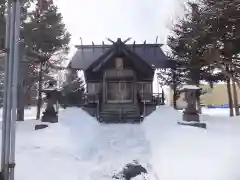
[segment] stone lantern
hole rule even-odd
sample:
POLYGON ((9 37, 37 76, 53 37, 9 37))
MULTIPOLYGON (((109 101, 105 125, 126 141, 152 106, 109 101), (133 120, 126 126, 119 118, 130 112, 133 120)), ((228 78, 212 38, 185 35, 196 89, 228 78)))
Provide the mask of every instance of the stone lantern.
POLYGON ((185 99, 187 103, 186 107, 183 113, 183 120, 188 122, 192 121, 199 122, 199 116, 196 105, 197 99, 198 93, 199 95, 200 88, 194 85, 184 85, 179 91, 184 93, 185 99))
POLYGON ((179 91, 184 93, 186 102, 187 102, 186 107, 183 113, 183 122, 179 122, 180 125, 189 125, 204 128, 206 128, 206 124, 204 123, 200 123, 200 120, 198 111, 196 106, 197 102, 197 97, 200 96, 200 90, 202 89, 194 85, 184 85, 179 91))
POLYGON ((47 104, 45 111, 44 110, 43 115, 41 119, 43 123, 44 122, 54 123, 58 122, 58 113, 56 109, 57 108, 53 106, 56 105, 59 98, 59 91, 57 89, 53 88, 47 88, 49 89, 44 89, 42 92, 46 94, 47 104))

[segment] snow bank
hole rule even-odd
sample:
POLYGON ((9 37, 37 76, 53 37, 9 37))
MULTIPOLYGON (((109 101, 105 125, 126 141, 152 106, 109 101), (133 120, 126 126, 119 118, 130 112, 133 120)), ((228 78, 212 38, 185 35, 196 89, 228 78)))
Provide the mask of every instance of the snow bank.
MULTIPOLYGON (((239 118, 212 117, 210 113, 206 113, 201 117, 203 121, 207 122, 208 130, 191 127, 177 125, 177 121, 181 120, 182 116, 181 112, 167 106, 159 106, 157 110, 146 118, 142 125, 122 124, 114 124, 110 125, 98 124, 96 120, 79 108, 70 108, 60 111, 59 116, 59 123, 55 124, 49 124, 48 128, 36 131, 34 129, 34 125, 41 123, 38 121, 17 122, 16 161, 16 180, 50 180, 54 179, 61 180, 78 180, 82 179, 87 180, 110 180, 115 172, 119 172, 126 164, 136 160, 150 171, 150 180, 157 180, 155 174, 162 180, 238 180, 240 177, 238 170, 240 159, 239 150, 240 152, 240 122, 239 118), (151 164, 149 167, 149 158, 151 164)), ((140 176, 134 179, 141 179, 140 176)))
POLYGON ((94 139, 94 134, 96 126, 98 126, 97 122, 80 108, 68 108, 68 109, 60 111, 59 116, 59 123, 55 124, 49 124, 48 128, 36 131, 33 130, 34 125, 41 123, 38 121, 28 121, 22 122, 17 124, 16 159, 17 164, 16 169, 16 180, 32 180, 30 179, 41 180, 45 179, 48 180, 54 179, 63 180, 69 179, 74 180, 82 179, 84 177, 84 173, 88 173, 92 167, 92 163, 84 162, 86 154, 89 150, 90 143, 93 143, 94 139))
POLYGON ((236 180, 240 178, 240 173, 238 173, 238 168, 240 160, 239 152, 240 148, 239 142, 240 138, 240 124, 235 119, 217 118, 213 118, 209 116, 203 116, 202 119, 207 122, 208 130, 191 127, 177 125, 177 121, 181 119, 181 113, 170 107, 164 106, 159 108, 143 122, 147 137, 150 143, 152 155, 152 160, 151 160, 154 170, 160 179, 165 180, 203 180, 236 180))
POLYGON ((82 179, 87 180, 92 180, 96 179, 101 180, 110 180, 114 174, 119 172, 126 164, 130 163, 134 160, 136 160, 144 166, 147 166, 149 158, 149 150, 148 141, 146 141, 143 127, 139 125, 125 124, 111 124, 113 125, 98 124, 96 120, 90 116, 84 111, 78 108, 68 108, 59 112, 59 123, 55 124, 49 124, 48 128, 36 131, 33 130, 34 125, 41 123, 38 121, 27 121, 18 123, 16 151, 16 180, 54 180, 52 179, 61 180, 78 180, 82 179))
POLYGON ((91 151, 91 145, 95 143, 96 139, 97 129, 99 128, 99 124, 96 119, 92 117, 83 110, 79 108, 68 108, 67 110, 59 113, 59 117, 60 117, 59 121, 59 125, 62 126, 68 130, 68 135, 70 140, 76 147, 78 152, 77 153, 78 155, 81 154, 82 158, 87 155, 84 153, 88 153, 88 151, 91 151))

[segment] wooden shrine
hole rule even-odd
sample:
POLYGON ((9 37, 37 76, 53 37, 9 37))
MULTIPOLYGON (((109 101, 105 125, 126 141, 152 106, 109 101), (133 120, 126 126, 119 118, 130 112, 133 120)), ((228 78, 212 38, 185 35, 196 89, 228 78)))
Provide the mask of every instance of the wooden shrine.
POLYGON ((86 97, 88 105, 92 105, 91 107, 95 109, 95 115, 101 122, 137 122, 141 121, 141 117, 148 115, 148 111, 157 105, 163 104, 164 94, 153 94, 153 88, 152 86, 155 70, 159 68, 173 68, 175 63, 167 58, 161 49, 162 44, 126 44, 127 40, 123 41, 119 38, 116 42, 112 41, 112 45, 101 44, 103 45, 80 45, 76 46, 78 49, 69 64, 69 69, 73 72, 77 70, 83 70, 86 83, 86 97))

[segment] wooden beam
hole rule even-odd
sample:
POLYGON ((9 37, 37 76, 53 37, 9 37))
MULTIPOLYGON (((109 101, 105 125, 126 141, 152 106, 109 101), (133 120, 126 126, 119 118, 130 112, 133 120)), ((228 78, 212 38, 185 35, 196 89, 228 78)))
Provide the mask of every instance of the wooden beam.
POLYGON ((80 37, 80 41, 82 50, 83 50, 83 44, 82 37, 80 37))
POLYGON ((92 40, 93 52, 94 50, 94 42, 92 40))
MULTIPOLYGON (((154 54, 156 55, 157 54, 156 47, 154 50, 154 54)), ((155 45, 156 43, 157 45, 158 37, 157 35, 155 45)))
POLYGON ((105 45, 103 40, 102 42, 102 46, 103 52, 105 49, 105 45))
POLYGON ((128 42, 128 41, 132 39, 130 36, 129 38, 128 38, 124 41, 123 42, 124 44, 128 42))
POLYGON ((106 39, 113 44, 116 43, 114 41, 109 38, 106 39))
MULTIPOLYGON (((79 49, 83 48, 87 48, 85 49, 89 48, 93 48, 93 47, 92 43, 91 45, 75 45, 75 47, 79 49)), ((151 47, 160 47, 164 44, 145 44, 146 46, 151 47)), ((94 47, 97 48, 101 48, 104 46, 101 44, 95 44, 94 47)), ((141 47, 144 45, 142 44, 136 44, 135 42, 135 47, 141 47)), ((109 48, 113 46, 108 44, 107 44, 104 45, 106 49, 107 46, 109 48)), ((127 47, 129 45, 130 47, 130 44, 126 44, 127 47)))

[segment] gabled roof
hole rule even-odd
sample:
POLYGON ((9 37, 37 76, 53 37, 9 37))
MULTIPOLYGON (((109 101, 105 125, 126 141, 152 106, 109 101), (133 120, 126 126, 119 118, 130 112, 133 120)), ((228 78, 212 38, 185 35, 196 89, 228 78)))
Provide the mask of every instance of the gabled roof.
POLYGON ((74 55, 72 59, 69 64, 70 68, 78 69, 82 70, 86 70, 91 64, 106 52, 109 48, 109 47, 104 48, 102 47, 94 47, 86 46, 81 48, 78 46, 76 46, 78 49, 76 53, 74 55))
MULTIPOLYGON (((124 44, 131 52, 135 54, 143 60, 152 67, 159 68, 170 68, 174 67, 174 61, 168 59, 161 49, 162 44, 124 44)), ((81 45, 75 47, 78 48, 78 49, 69 64, 69 67, 72 68, 77 69, 84 70, 88 69, 91 65, 101 57, 107 53, 109 53, 110 49, 114 46, 112 45, 81 45)))
POLYGON ((144 73, 147 67, 150 71, 154 69, 154 67, 153 67, 144 60, 139 55, 132 51, 126 46, 120 42, 118 43, 117 43, 106 51, 106 52, 91 64, 87 69, 87 70, 91 69, 91 71, 97 71, 103 67, 106 62, 114 57, 119 56, 124 56, 130 58, 136 68, 140 70, 143 70, 144 73))

